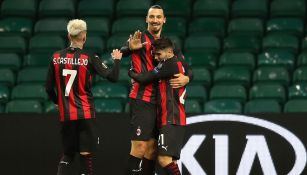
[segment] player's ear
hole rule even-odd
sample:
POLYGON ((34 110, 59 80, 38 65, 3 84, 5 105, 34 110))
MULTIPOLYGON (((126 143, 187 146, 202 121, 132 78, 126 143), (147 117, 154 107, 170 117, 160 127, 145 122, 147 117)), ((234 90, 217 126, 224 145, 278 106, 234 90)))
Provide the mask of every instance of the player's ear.
POLYGON ((164 17, 163 23, 166 23, 166 17, 164 17))
POLYGON ((148 25, 148 16, 146 14, 145 20, 148 25))

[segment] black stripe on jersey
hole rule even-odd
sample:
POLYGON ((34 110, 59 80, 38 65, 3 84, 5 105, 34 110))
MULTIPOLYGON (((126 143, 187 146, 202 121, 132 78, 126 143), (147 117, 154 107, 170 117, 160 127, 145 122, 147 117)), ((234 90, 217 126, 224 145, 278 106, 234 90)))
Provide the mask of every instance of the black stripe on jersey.
MULTIPOLYGON (((81 119, 81 117, 84 117, 84 112, 82 106, 82 102, 79 97, 79 75, 80 77, 79 72, 80 74, 79 67, 81 66, 77 65, 73 65, 72 68, 73 70, 77 70, 77 75, 73 83, 74 98, 74 102, 76 106, 78 119, 81 119)), ((80 52, 79 50, 75 52, 73 58, 80 58, 80 52)))
MULTIPOLYGON (((65 82, 65 78, 66 77, 62 76, 62 72, 64 68, 65 70, 65 64, 59 64, 59 69, 60 83, 61 89, 59 89, 63 92, 61 93, 62 95, 62 99, 64 112, 63 116, 64 114, 64 121, 66 121, 70 120, 69 105, 69 96, 66 97, 65 94, 66 83, 65 82)), ((66 50, 63 50, 60 54, 61 59, 66 57, 66 50)))
POLYGON ((173 96, 172 88, 170 86, 169 82, 166 81, 166 100, 165 98, 167 107, 166 109, 167 113, 167 123, 173 123, 174 113, 173 104, 173 100, 172 96, 173 96))
POLYGON ((179 93, 178 89, 173 89, 173 94, 174 92, 173 97, 174 101, 173 102, 174 118, 176 124, 180 124, 180 111, 179 107, 180 103, 179 98, 176 97, 179 97, 179 93))

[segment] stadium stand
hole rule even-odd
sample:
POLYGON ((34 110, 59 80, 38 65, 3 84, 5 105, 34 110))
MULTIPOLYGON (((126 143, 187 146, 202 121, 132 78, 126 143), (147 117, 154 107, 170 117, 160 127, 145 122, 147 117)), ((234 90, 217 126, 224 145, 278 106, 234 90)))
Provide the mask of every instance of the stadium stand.
MULTIPOLYGON (((48 65, 51 60, 51 53, 67 46, 66 31, 66 24, 69 19, 76 18, 86 19, 88 26, 88 36, 85 48, 99 55, 107 65, 111 65, 110 51, 115 48, 119 48, 126 43, 129 35, 137 29, 142 30, 146 29, 145 17, 147 8, 154 4, 160 4, 165 10, 167 21, 163 29, 163 34, 170 37, 183 52, 187 61, 192 67, 194 74, 194 79, 187 87, 186 110, 190 113, 223 113, 306 112, 307 53, 306 6, 306 0, 185 0, 179 1, 171 0, 25 0, 1 0, 0 13, 0 112, 30 112, 43 113, 56 112, 57 108, 47 99, 41 89, 44 83, 48 65), (30 86, 36 91, 41 93, 31 94, 30 86)), ((130 66, 130 57, 122 59, 119 84, 107 84, 102 78, 96 77, 93 82, 93 90, 96 100, 97 112, 128 112, 127 104, 129 88, 131 83, 127 73, 130 66), (111 96, 106 96, 106 92, 111 96)))

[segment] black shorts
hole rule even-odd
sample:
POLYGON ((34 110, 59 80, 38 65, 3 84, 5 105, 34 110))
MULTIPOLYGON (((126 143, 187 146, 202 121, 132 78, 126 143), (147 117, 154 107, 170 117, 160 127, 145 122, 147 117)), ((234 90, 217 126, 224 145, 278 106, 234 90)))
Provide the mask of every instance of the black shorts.
POLYGON ((172 159, 179 160, 180 158, 180 154, 183 144, 184 135, 185 131, 185 126, 175 125, 165 125, 167 126, 162 126, 159 131, 158 147, 158 151, 159 155, 170 156, 174 158, 172 159))
POLYGON ((141 100, 130 99, 130 115, 131 119, 130 123, 131 127, 131 132, 130 137, 131 135, 131 140, 146 141, 147 141, 152 138, 157 139, 158 133, 158 131, 156 125, 156 105, 151 103, 145 102, 141 100))
POLYGON ((99 139, 97 135, 96 128, 96 120, 94 119, 88 119, 86 120, 66 121, 61 123, 62 125, 61 131, 61 135, 64 152, 65 155, 73 155, 77 152, 89 152, 91 153, 95 151, 99 143, 99 139))

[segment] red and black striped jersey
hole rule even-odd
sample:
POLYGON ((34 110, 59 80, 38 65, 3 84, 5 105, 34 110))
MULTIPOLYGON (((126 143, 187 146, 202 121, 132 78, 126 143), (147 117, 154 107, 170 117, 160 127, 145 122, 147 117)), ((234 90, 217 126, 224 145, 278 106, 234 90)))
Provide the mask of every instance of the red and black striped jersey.
MULTIPOLYGON (((142 43, 147 42, 146 46, 141 49, 137 51, 132 52, 131 58, 132 60, 132 69, 138 73, 149 72, 147 71, 152 71, 155 66, 155 62, 152 56, 152 54, 151 43, 156 39, 147 31, 146 31, 142 33, 142 38, 141 36, 142 43)), ((138 82, 133 82, 129 97, 133 99, 137 99, 142 100, 147 102, 156 103, 156 89, 154 83, 146 84, 148 85, 143 85, 138 82)))
POLYGON ((60 117, 60 121, 66 121, 84 119, 88 119, 95 118, 95 111, 93 97, 91 90, 93 76, 97 74, 111 81, 117 81, 119 73, 119 61, 115 59, 113 69, 109 69, 106 65, 102 63, 98 56, 91 54, 87 53, 81 49, 77 48, 70 47, 63 50, 55 52, 52 57, 52 61, 50 63, 46 83, 46 91, 53 102, 58 105, 60 117))
POLYGON ((186 116, 184 107, 185 95, 186 92, 185 87, 177 88, 175 89, 170 86, 169 80, 172 79, 174 74, 180 73, 184 74, 186 69, 187 69, 182 62, 178 59, 174 57, 163 62, 161 62, 155 67, 153 71, 145 73, 141 73, 139 74, 131 70, 129 73, 129 76, 138 82, 145 85, 153 81, 158 81, 159 83, 157 95, 158 117, 158 123, 162 125, 162 126, 170 124, 178 125, 182 125, 182 126, 186 125, 186 116))
MULTIPOLYGON (((143 32, 142 31, 141 41, 142 43, 147 42, 146 46, 139 50, 127 53, 131 54, 132 59, 132 63, 131 67, 134 71, 138 73, 142 73, 150 71, 152 71, 157 64, 157 62, 153 59, 152 54, 152 49, 151 44, 155 39, 159 39, 152 36, 147 30, 143 32)), ((155 87, 157 86, 155 82, 148 84, 144 85, 139 83, 140 82, 133 82, 129 97, 135 99, 137 99, 156 104, 156 89, 155 87)), ((187 63, 184 61, 184 57, 181 51, 178 47, 175 47, 174 51, 176 51, 174 53, 179 60, 184 64, 187 69, 186 76, 187 74, 190 78, 190 82, 193 78, 193 75, 191 70, 187 63)), ((126 57, 127 54, 124 53, 126 57)))

